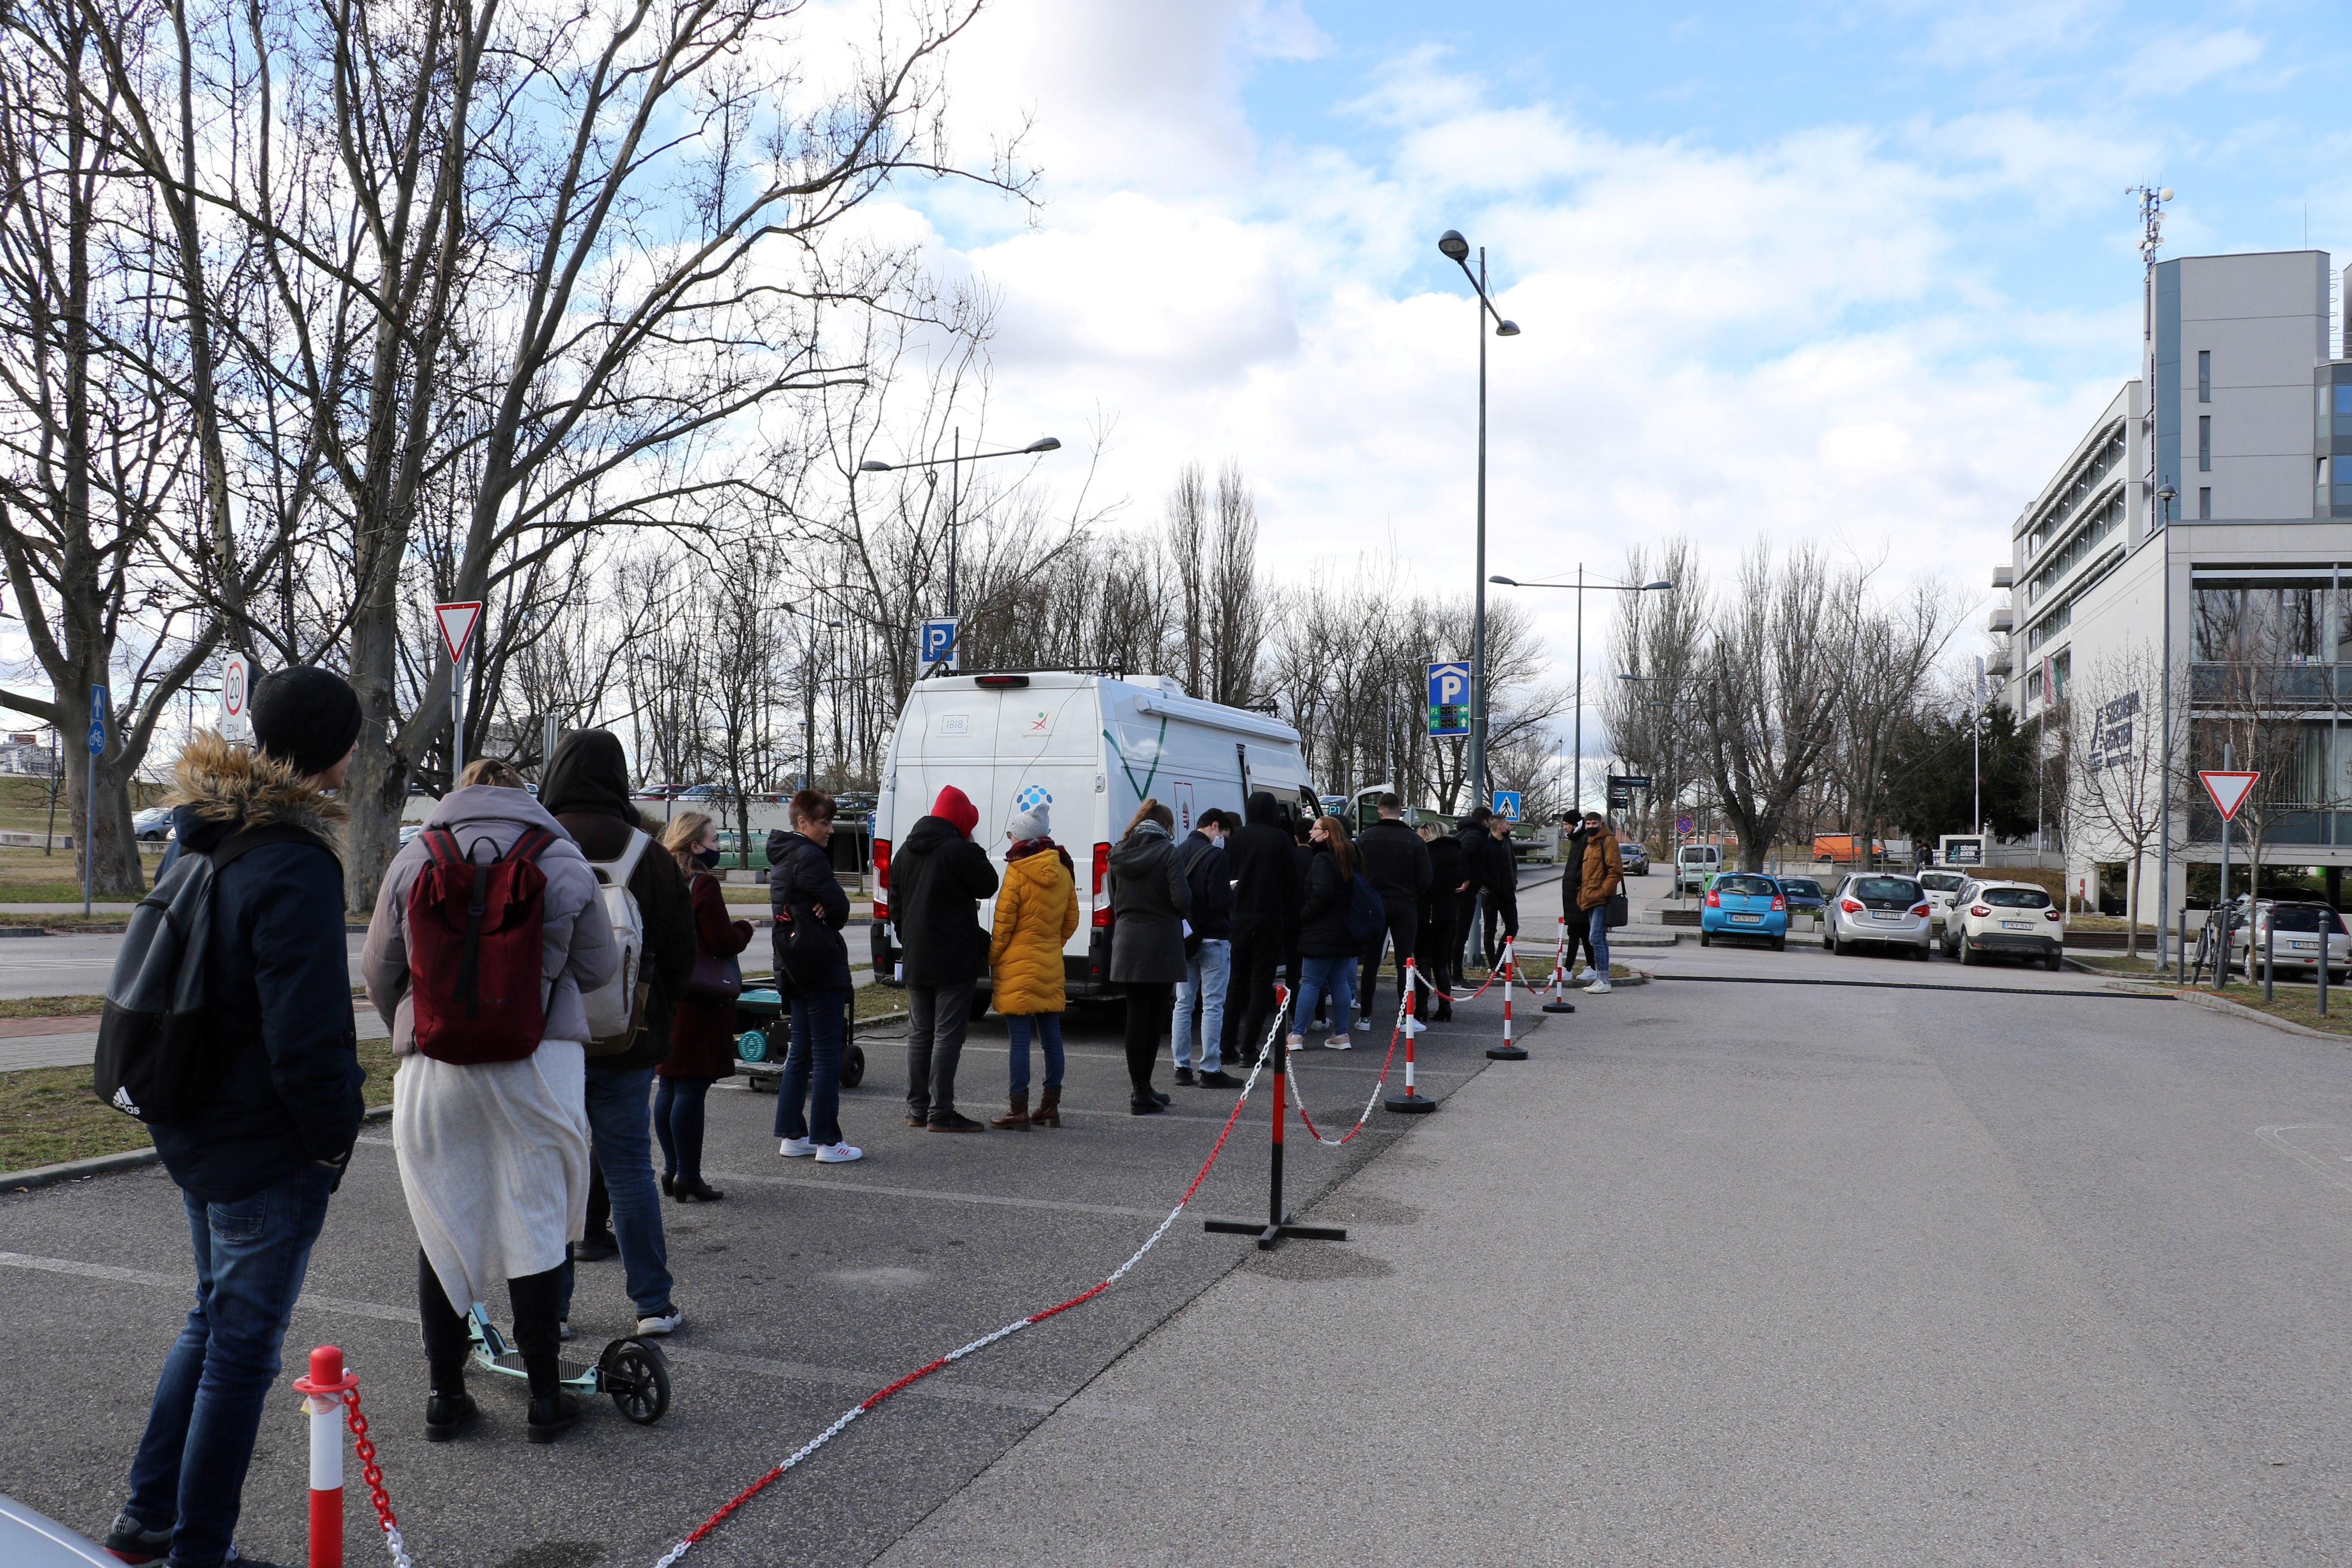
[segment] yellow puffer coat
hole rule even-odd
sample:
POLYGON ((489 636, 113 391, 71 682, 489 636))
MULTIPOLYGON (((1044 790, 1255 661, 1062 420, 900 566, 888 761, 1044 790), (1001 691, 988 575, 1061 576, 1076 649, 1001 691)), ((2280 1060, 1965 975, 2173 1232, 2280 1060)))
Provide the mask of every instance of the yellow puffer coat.
POLYGON ((997 896, 990 955, 993 990, 991 1006, 1001 1015, 1059 1014, 1066 1010, 1063 947, 1080 921, 1072 870, 1057 849, 1045 849, 1009 861, 997 896))

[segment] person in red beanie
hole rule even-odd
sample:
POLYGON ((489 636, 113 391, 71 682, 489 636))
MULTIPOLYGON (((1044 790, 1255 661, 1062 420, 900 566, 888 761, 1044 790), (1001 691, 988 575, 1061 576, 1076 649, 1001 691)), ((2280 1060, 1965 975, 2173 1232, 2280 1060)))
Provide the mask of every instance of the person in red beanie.
POLYGON ((996 893, 999 879, 984 850, 970 838, 980 815, 965 794, 952 785, 940 789, 930 814, 918 821, 900 843, 892 860, 892 911, 903 953, 904 976, 908 996, 908 1125, 935 1131, 984 1131, 984 1122, 959 1115, 954 1106, 954 1081, 978 979, 989 967, 990 934, 978 921, 977 902, 996 893))

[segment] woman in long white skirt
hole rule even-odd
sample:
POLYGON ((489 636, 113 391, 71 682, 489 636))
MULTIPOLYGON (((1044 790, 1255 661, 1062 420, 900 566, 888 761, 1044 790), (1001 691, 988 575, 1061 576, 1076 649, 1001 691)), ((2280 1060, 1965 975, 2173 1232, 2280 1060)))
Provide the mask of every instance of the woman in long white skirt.
POLYGON ((404 847, 387 870, 366 939, 362 967, 370 999, 389 1024, 402 1063, 394 1077, 393 1133, 404 1193, 420 1242, 419 1307, 431 1379, 425 1425, 428 1440, 453 1438, 479 1417, 463 1383, 469 1345, 465 1315, 503 1279, 512 1306, 513 1339, 528 1373, 531 1396, 527 1430, 531 1442, 551 1442, 579 1418, 578 1402, 560 1390, 558 1309, 565 1246, 582 1234, 589 1184, 589 1131, 584 1097, 585 1014, 580 997, 613 974, 619 956, 593 872, 577 847, 503 763, 477 761, 431 814, 427 831, 446 828, 469 859, 486 865, 535 829, 551 836, 535 862, 543 876, 541 972, 545 1022, 537 1048, 520 1058, 459 1065, 416 1051, 407 909, 412 887, 433 858, 425 835, 404 847))

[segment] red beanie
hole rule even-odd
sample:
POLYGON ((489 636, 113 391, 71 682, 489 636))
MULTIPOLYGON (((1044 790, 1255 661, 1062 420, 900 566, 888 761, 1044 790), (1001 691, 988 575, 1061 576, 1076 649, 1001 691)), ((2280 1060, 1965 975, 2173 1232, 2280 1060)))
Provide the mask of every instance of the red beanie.
POLYGON ((964 793, 955 786, 950 785, 942 788, 935 799, 930 815, 944 819, 956 827, 961 834, 969 837, 980 819, 978 811, 964 793))

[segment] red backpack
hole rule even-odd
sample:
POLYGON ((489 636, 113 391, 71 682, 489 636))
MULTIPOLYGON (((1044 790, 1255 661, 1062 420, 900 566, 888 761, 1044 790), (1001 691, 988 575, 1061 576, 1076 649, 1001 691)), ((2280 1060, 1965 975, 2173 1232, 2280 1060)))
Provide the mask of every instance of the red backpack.
POLYGON ((407 900, 408 949, 415 1044, 421 1054, 451 1064, 471 1065, 526 1058, 537 1049, 545 1024, 541 973, 544 876, 535 860, 555 837, 543 829, 528 829, 503 856, 478 863, 446 828, 434 827, 422 835, 431 859, 414 881, 407 900))

